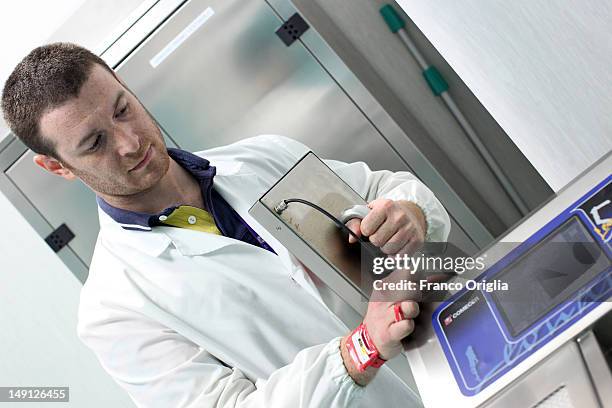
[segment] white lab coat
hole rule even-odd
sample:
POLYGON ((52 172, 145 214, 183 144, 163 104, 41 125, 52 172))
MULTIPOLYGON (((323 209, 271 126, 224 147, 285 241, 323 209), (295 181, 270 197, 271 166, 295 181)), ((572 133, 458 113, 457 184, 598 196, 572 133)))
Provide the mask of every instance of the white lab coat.
MULTIPOLYGON (((150 232, 125 230, 100 210, 100 231, 87 280, 81 292, 78 333, 83 342, 94 351, 103 367, 140 407, 291 407, 406 407, 418 405, 414 393, 385 365, 368 387, 358 387, 346 373, 339 350, 339 339, 350 331, 326 306, 304 267, 248 214, 249 207, 308 150, 303 144, 281 136, 260 136, 198 153, 218 168, 213 185, 233 208, 271 245, 278 255, 232 238, 172 227, 156 227, 150 232)), ((367 201, 380 197, 413 200, 424 210, 428 224, 428 238, 435 241, 447 239, 450 223, 447 213, 428 188, 408 172, 372 171, 362 162, 350 164, 329 160, 327 164, 367 201)))

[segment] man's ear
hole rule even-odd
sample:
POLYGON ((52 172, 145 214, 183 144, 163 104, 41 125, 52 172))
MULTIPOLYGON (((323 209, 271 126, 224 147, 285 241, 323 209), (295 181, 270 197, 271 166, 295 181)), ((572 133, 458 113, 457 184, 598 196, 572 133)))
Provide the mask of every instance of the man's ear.
POLYGON ((38 154, 33 157, 33 162, 47 171, 54 174, 62 177, 68 180, 73 180, 77 177, 70 170, 63 166, 61 162, 47 155, 38 154))

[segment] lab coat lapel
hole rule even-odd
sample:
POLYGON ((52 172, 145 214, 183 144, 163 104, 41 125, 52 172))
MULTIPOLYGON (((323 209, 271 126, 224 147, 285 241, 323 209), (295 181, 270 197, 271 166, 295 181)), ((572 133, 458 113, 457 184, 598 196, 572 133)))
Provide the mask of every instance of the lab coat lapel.
POLYGON ((275 238, 248 213, 249 208, 272 186, 254 172, 246 170, 240 166, 234 166, 232 161, 227 167, 224 162, 211 163, 218 168, 214 183, 215 188, 253 230, 257 233, 274 249, 280 261, 290 277, 321 302, 325 304, 311 279, 305 274, 303 269, 298 266, 299 261, 275 238))
POLYGON ((283 245, 279 242, 248 213, 249 208, 270 188, 259 175, 241 166, 236 166, 232 164, 235 162, 214 162, 213 164, 217 167, 217 171, 214 181, 214 187, 251 228, 261 236, 274 250, 281 259, 282 262, 291 270, 292 265, 290 254, 283 245))
POLYGON ((137 231, 124 229, 100 208, 98 207, 100 227, 100 235, 99 239, 106 241, 107 245, 113 245, 117 244, 127 246, 150 256, 157 257, 164 251, 171 242, 170 238, 155 229, 151 231, 137 231))
MULTIPOLYGON (((218 160, 210 163, 217 168, 213 186, 251 227, 267 241, 274 240, 271 244, 284 266, 291 270, 291 259, 287 250, 270 235, 248 214, 249 202, 258 199, 267 189, 259 177, 252 172, 244 170, 241 162, 218 160)), ((124 242, 129 240, 129 245, 153 256, 158 256, 167 246, 171 242, 183 256, 189 256, 203 255, 230 245, 252 245, 235 239, 215 234, 205 234, 201 232, 182 228, 157 226, 151 231, 127 231, 116 225, 121 230, 124 242)), ((266 254, 271 252, 262 249, 266 254)))

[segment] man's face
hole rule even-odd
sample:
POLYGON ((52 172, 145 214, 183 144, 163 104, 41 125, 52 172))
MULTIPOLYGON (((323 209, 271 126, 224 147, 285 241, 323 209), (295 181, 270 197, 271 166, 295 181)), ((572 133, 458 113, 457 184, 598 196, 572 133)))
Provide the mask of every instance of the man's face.
POLYGON ((83 85, 78 96, 58 107, 45 112, 40 121, 40 134, 54 143, 59 161, 46 156, 37 156, 35 162, 50 171, 69 179, 77 177, 99 194, 109 196, 128 196, 149 190, 166 174, 170 160, 159 128, 138 100, 109 72, 96 63, 92 68, 88 79, 83 85))

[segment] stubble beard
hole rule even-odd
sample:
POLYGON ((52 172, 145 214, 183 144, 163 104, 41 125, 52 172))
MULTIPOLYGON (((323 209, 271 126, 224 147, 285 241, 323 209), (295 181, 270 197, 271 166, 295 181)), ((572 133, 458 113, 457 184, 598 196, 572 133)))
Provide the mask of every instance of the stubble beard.
POLYGON ((121 183, 112 175, 100 176, 104 169, 94 172, 76 169, 65 163, 62 164, 79 178, 85 184, 98 195, 113 196, 131 196, 145 193, 150 190, 162 179, 169 169, 170 162, 161 133, 156 125, 157 135, 151 146, 155 151, 155 160, 151 160, 147 165, 147 175, 154 173, 160 175, 150 180, 145 184, 140 185, 129 182, 134 176, 124 178, 121 183))

